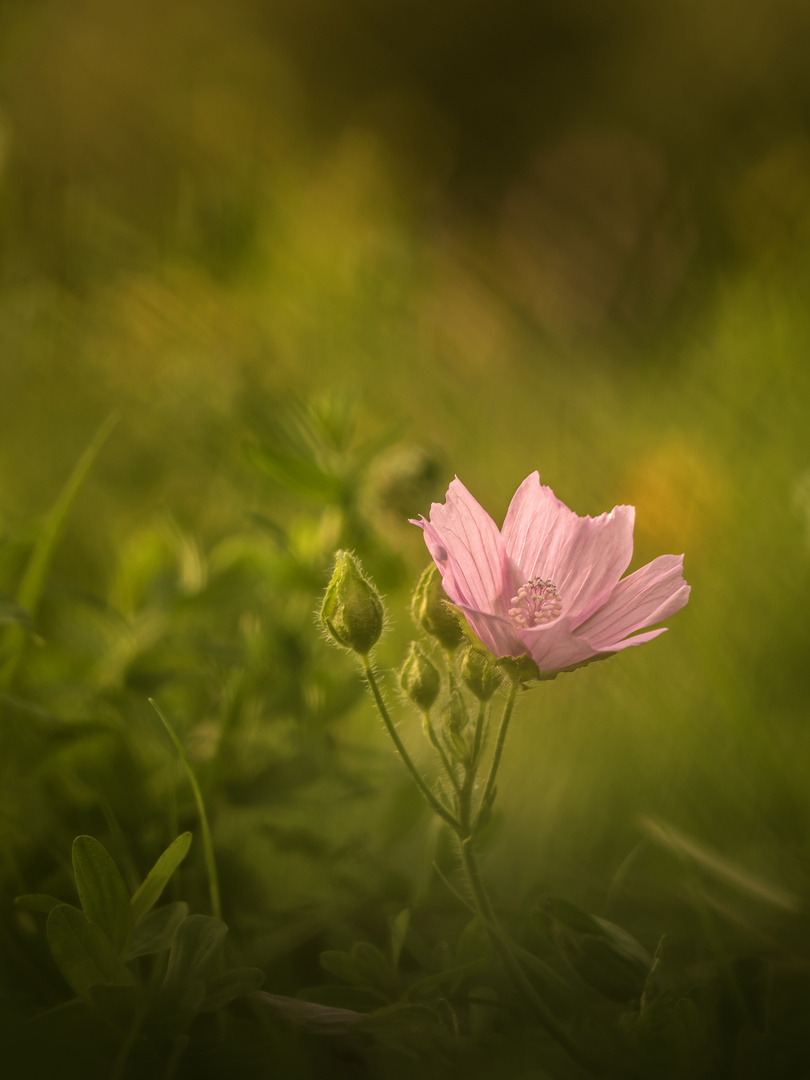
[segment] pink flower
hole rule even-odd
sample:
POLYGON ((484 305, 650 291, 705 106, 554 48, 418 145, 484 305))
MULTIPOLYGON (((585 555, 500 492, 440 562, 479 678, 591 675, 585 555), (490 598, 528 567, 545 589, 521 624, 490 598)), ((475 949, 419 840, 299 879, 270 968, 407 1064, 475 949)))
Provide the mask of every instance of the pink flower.
POLYGON ((501 531, 457 478, 450 484, 444 504, 433 503, 428 521, 423 517, 412 522, 422 528, 427 546, 441 574, 447 597, 461 609, 476 636, 496 657, 530 655, 542 673, 550 673, 609 656, 629 646, 646 643, 664 632, 665 627, 630 636, 636 631, 660 622, 686 606, 691 588, 683 579, 683 556, 663 555, 623 579, 633 551, 634 507, 621 505, 598 517, 580 517, 561 502, 534 472, 520 485, 511 502, 501 531))

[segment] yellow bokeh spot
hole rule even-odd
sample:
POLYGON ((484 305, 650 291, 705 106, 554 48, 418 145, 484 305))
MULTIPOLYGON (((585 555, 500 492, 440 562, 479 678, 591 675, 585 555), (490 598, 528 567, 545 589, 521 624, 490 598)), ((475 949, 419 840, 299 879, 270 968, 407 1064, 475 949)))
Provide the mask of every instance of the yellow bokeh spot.
POLYGON ((724 515, 727 504, 727 481, 719 465, 709 453, 684 438, 672 438, 654 447, 631 468, 627 484, 628 501, 636 507, 635 537, 638 547, 677 552, 700 545, 724 515))

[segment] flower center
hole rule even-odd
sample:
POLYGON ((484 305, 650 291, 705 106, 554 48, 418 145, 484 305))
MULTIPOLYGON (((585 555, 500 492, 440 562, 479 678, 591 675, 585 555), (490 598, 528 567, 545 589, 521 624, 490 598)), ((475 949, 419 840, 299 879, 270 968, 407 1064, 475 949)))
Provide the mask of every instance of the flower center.
POLYGON ((516 595, 511 598, 512 606, 509 610, 509 615, 518 629, 527 629, 546 624, 560 616, 562 605, 562 601, 554 582, 537 577, 530 580, 519 588, 516 595))

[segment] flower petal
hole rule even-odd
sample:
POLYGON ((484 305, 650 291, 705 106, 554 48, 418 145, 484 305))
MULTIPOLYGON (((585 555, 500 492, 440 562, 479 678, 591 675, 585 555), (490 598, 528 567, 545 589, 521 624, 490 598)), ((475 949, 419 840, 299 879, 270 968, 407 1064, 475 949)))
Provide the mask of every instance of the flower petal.
POLYGON ((510 619, 469 608, 467 605, 458 604, 473 631, 479 639, 496 657, 509 656, 519 656, 529 652, 516 631, 514 625, 510 619))
POLYGON ((541 672, 548 672, 571 666, 591 657, 597 651, 588 641, 572 633, 572 618, 563 616, 552 623, 518 632, 522 642, 541 672))
POLYGON ((587 619, 607 598, 629 564, 633 549, 634 507, 617 505, 611 512, 595 518, 578 516, 555 496, 549 487, 541 485, 538 472, 534 472, 521 485, 512 500, 502 530, 503 540, 517 583, 521 584, 536 576, 553 581, 562 599, 564 613, 578 616, 580 621, 587 619))
POLYGON ((445 591, 454 602, 476 610, 505 614, 514 587, 505 552, 498 529, 492 519, 457 478, 449 486, 445 504, 432 503, 429 520, 422 518, 411 522, 424 529, 426 544, 441 573, 445 591))
MULTIPOLYGON (((635 630, 661 622, 686 605, 691 587, 683 580, 683 556, 665 555, 659 557, 619 582, 606 603, 587 620, 578 626, 577 633, 585 637, 596 650, 609 649, 615 651, 623 646, 622 641, 635 630)), ((626 643, 640 643, 641 637, 626 643)))

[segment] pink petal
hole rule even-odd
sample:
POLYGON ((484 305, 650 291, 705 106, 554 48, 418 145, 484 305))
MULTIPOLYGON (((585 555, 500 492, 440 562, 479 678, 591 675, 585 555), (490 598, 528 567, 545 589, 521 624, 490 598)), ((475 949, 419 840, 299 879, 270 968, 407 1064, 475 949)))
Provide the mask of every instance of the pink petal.
POLYGON ((521 656, 529 651, 522 641, 510 619, 472 609, 464 605, 459 605, 462 609, 465 616, 472 630, 479 639, 496 657, 509 656, 521 656))
POLYGON ((534 472, 521 485, 512 500, 502 530, 503 540, 518 586, 536 576, 553 581, 562 599, 564 612, 585 619, 602 604, 629 565, 633 548, 634 507, 618 506, 609 513, 595 518, 578 516, 555 496, 549 487, 541 485, 538 472, 534 472))
MULTIPOLYGON (((585 637, 596 650, 607 649, 614 651, 623 646, 621 641, 635 630, 658 623, 678 611, 687 603, 691 587, 683 580, 683 556, 665 555, 659 557, 619 582, 604 605, 588 619, 577 627, 577 633, 585 637)), ((626 644, 641 643, 639 637, 626 644)))
POLYGON ((449 486, 445 504, 432 503, 429 520, 422 519, 411 521, 424 530, 426 544, 442 575, 445 592, 455 602, 479 611, 504 614, 513 590, 513 584, 500 534, 492 519, 457 478, 449 486))
POLYGON ((596 651, 588 641, 572 633, 572 620, 563 616, 551 623, 519 632, 520 637, 527 651, 537 664, 541 672, 549 672, 576 664, 594 655, 596 651))

